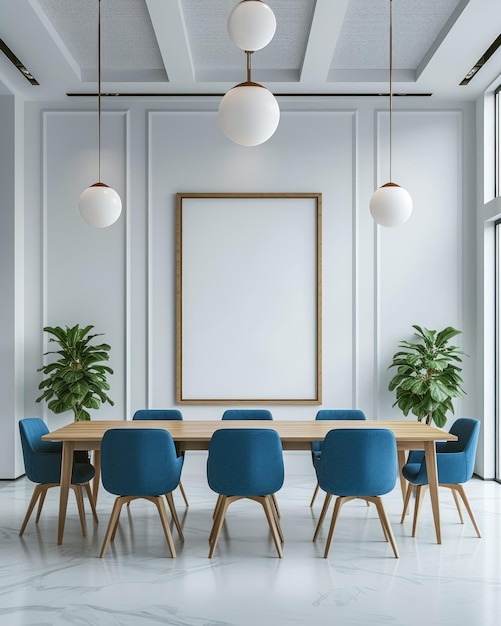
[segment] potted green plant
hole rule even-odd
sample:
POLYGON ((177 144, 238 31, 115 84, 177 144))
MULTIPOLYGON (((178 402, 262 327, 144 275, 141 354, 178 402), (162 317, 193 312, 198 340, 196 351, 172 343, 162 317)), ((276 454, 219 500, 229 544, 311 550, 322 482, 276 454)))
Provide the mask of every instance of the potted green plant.
POLYGON ((399 343, 400 350, 396 352, 389 368, 397 368, 397 372, 391 380, 388 387, 390 391, 396 391, 396 400, 393 406, 398 405, 406 417, 411 411, 421 422, 424 418, 428 425, 433 421, 440 429, 446 424, 448 412, 454 413, 452 399, 462 397, 466 394, 462 388, 463 381, 460 375, 463 352, 456 346, 450 344, 450 340, 462 332, 449 326, 439 332, 413 325, 419 340, 415 342, 403 341, 399 343))
POLYGON ((90 420, 90 415, 87 409, 99 409, 102 403, 115 404, 106 393, 110 389, 107 379, 107 374, 113 374, 113 369, 102 363, 109 360, 110 347, 107 343, 95 344, 91 343, 93 339, 104 333, 89 334, 93 327, 91 324, 81 329, 78 324, 72 327, 45 327, 44 331, 52 335, 48 341, 58 343, 59 350, 47 351, 44 355, 58 355, 58 358, 38 369, 46 376, 39 385, 39 389, 44 390, 42 394, 36 401, 46 400, 49 409, 58 414, 71 410, 75 421, 90 420))

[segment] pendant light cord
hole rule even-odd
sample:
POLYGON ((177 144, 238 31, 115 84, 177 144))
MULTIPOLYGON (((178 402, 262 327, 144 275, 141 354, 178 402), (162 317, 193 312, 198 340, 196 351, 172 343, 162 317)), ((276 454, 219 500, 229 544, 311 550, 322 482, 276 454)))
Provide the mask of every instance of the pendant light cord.
POLYGON ((101 182, 101 0, 99 0, 98 9, 98 181, 101 182))
POLYGON ((393 98, 393 83, 392 76, 393 64, 392 59, 393 55, 392 32, 392 0, 390 0, 389 42, 390 64, 389 74, 390 78, 390 84, 389 82, 390 89, 389 100, 390 98, 389 119, 389 175, 390 173, 389 179, 392 183, 392 120, 393 98))

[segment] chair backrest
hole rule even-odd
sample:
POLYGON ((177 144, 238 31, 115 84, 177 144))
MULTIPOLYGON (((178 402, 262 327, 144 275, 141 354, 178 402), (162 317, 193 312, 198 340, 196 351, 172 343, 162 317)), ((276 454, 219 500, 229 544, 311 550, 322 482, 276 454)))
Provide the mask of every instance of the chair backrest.
POLYGON ((229 409, 225 410, 222 416, 222 420, 271 420, 273 419, 272 415, 270 411, 266 409, 229 409))
POLYGON ((182 464, 182 458, 178 458, 172 437, 169 432, 160 429, 150 428, 130 428, 120 429, 107 430, 102 438, 101 451, 101 471, 103 487, 112 494, 124 496, 156 496, 169 493, 177 487, 180 479, 182 464))
POLYGON ((329 430, 324 440, 322 454, 315 465, 319 484, 323 490, 334 495, 355 496, 374 496, 386 494, 395 487, 398 469, 396 440, 392 431, 383 428, 345 429, 329 430))
POLYGON ((440 451, 437 455, 437 464, 439 483, 464 483, 471 479, 473 473, 480 428, 480 420, 471 418, 458 418, 452 425, 449 432, 457 436, 458 440, 455 442, 448 442, 443 446, 441 446, 440 451), (455 461, 459 456, 463 458, 459 461, 455 461), (454 455, 454 461, 452 456, 451 458, 445 455, 454 455))
MULTIPOLYGON (((364 412, 358 409, 322 409, 317 412, 315 419, 318 420, 367 420, 364 412)), ((311 447, 312 453, 321 452, 322 448, 322 441, 316 441, 311 443, 311 447)))
POLYGON ((367 420, 364 412, 358 409, 322 409, 317 412, 315 419, 318 420, 367 420))
POLYGON ((19 426, 25 470, 27 477, 33 482, 42 484, 53 483, 59 483, 62 451, 62 445, 58 442, 52 442, 44 441, 40 438, 50 431, 44 421, 40 418, 26 418, 19 421, 19 426))
MULTIPOLYGON (((480 428, 480 421, 472 418, 459 418, 452 425, 449 432, 457 436, 459 440, 452 442, 438 442, 437 447, 437 464, 438 480, 440 484, 459 484, 467 482, 473 475, 476 452, 480 428)), ((424 451, 411 451, 405 467, 416 465, 413 471, 412 484, 427 484, 428 481, 424 451)))
POLYGON ((135 412, 132 419, 135 420, 183 420, 183 417, 181 411, 176 409, 140 409, 135 412))
POLYGON ((207 463, 207 475, 210 488, 217 493, 223 495, 246 496, 261 496, 273 494, 282 487, 284 478, 284 466, 281 440, 277 432, 272 429, 239 428, 239 429, 228 428, 215 431, 210 442, 207 463))

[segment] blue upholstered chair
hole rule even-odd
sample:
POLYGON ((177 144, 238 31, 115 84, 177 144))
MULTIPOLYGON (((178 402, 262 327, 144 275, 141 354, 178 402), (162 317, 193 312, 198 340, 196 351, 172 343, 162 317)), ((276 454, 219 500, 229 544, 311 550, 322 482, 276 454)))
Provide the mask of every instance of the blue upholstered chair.
MULTIPOLYGON (((222 416, 222 420, 262 420, 266 421, 273 420, 273 417, 271 411, 267 409, 226 409, 222 416)), ((280 513, 276 496, 272 494, 272 500, 278 517, 280 517, 280 513)), ((214 513, 214 517, 220 503, 220 499, 219 498, 214 513)))
POLYGON ((281 441, 277 431, 270 429, 240 428, 239 429, 229 428, 215 431, 210 441, 207 464, 207 474, 209 487, 219 495, 212 529, 209 538, 210 544, 209 559, 213 556, 228 507, 231 503, 241 499, 247 498, 260 503, 265 512, 278 555, 282 556, 281 543, 283 539, 278 517, 271 496, 282 487, 284 478, 284 467, 281 441))
MULTIPOLYGON (((39 502, 35 523, 38 523, 48 488, 60 486, 60 479, 62 455, 62 444, 58 442, 43 441, 41 437, 49 432, 45 422, 39 418, 26 418, 19 421, 20 436, 26 475, 36 485, 26 514, 19 533, 22 536, 35 506, 38 500, 39 502)), ((86 524, 82 488, 85 487, 96 524, 98 521, 94 500, 90 488, 89 481, 94 477, 95 469, 89 462, 82 463, 76 462, 73 466, 71 482, 70 486, 75 494, 83 536, 86 536, 86 524)))
POLYGON ((324 554, 325 559, 328 555, 336 522, 342 505, 354 499, 360 498, 375 504, 386 540, 390 541, 394 554, 398 559, 398 551, 390 524, 386 514, 381 496, 391 491, 395 486, 398 470, 396 439, 392 431, 383 428, 347 429, 330 430, 324 439, 321 456, 314 462, 320 488, 327 493, 325 501, 314 536, 313 541, 317 540, 333 494, 337 496, 324 554))
MULTIPOLYGON (((354 409, 322 409, 317 412, 315 419, 318 420, 365 420, 366 417, 362 410, 354 409)), ((314 465, 316 459, 320 457, 322 449, 322 441, 315 441, 311 443, 312 460, 314 465)), ((310 507, 313 507, 316 498, 319 490, 318 481, 310 503, 310 507)))
MULTIPOLYGON (((136 428, 117 429, 106 430, 102 440, 101 451, 101 468, 102 482, 105 489, 116 496, 112 512, 99 557, 104 556, 109 542, 114 540, 123 504, 135 499, 143 498, 154 503, 158 510, 165 535, 172 557, 177 556, 169 526, 163 496, 173 491, 178 485, 180 478, 183 461, 177 454, 172 437, 168 432, 160 429, 136 428)), ((174 509, 174 520, 181 540, 184 540, 177 516, 174 509)))
MULTIPOLYGON (((135 412, 132 419, 135 420, 183 420, 183 416, 180 410, 174 409, 140 409, 135 412)), ((186 506, 187 508, 189 506, 186 494, 182 482, 179 480, 179 488, 186 506)), ((174 515, 173 511, 174 503, 172 494, 169 494, 168 502, 172 514, 174 515)), ((184 457, 184 452, 179 453, 177 445, 176 448, 178 455, 184 457)))
POLYGON ((222 420, 271 420, 273 419, 272 415, 270 411, 266 409, 229 409, 225 410, 222 416, 222 420))
MULTIPOLYGON (((458 496, 462 499, 477 534, 481 538, 480 531, 474 516, 464 489, 463 484, 470 480, 473 473, 480 426, 479 420, 470 418, 460 418, 455 421, 450 428, 450 432, 458 437, 458 441, 450 442, 437 442, 436 448, 438 480, 439 486, 451 488, 460 518, 461 523, 464 523, 458 496)), ((408 482, 401 522, 405 519, 413 485, 416 485, 416 497, 413 523, 412 536, 416 536, 419 514, 425 489, 428 485, 428 481, 424 451, 411 451, 406 463, 402 469, 402 474, 408 482)))

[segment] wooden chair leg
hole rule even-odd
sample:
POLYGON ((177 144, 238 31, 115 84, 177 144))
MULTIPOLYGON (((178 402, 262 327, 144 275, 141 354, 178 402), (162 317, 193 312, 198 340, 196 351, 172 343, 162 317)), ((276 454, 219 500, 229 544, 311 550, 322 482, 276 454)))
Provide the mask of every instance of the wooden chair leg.
POLYGON ((330 526, 325 548, 324 554, 324 558, 328 558, 328 555, 334 532, 335 527, 339 513, 341 507, 346 500, 346 497, 338 496, 335 502, 334 509, 330 526))
MULTIPOLYGON (((35 506, 38 500, 41 496, 43 492, 47 490, 48 485, 36 484, 25 516, 20 530, 19 532, 19 536, 22 536, 32 513, 35 506)), ((37 519, 38 522, 38 516, 37 519)))
POLYGON ((218 495, 218 496, 215 507, 214 508, 213 514, 212 516, 214 521, 213 524, 211 531, 209 535, 209 542, 211 542, 213 538, 213 535, 215 527, 215 521, 218 516, 219 516, 221 508, 223 502, 225 497, 221 495, 218 495))
POLYGON ((390 542, 395 556, 395 558, 399 558, 399 555, 395 540, 389 520, 386 513, 382 499, 380 497, 376 497, 370 500, 375 503, 386 540, 390 542))
POLYGON ((172 535, 170 530, 166 511, 164 503, 162 496, 153 496, 145 498, 155 503, 157 507, 166 539, 172 558, 176 558, 176 552, 174 544, 172 535))
POLYGON ((397 452, 398 464, 398 473, 400 481, 401 490, 403 501, 405 498, 407 487, 407 482, 402 472, 402 470, 407 461, 408 455, 408 451, 399 449, 397 452))
POLYGON ((220 495, 218 495, 218 496, 214 510, 212 516, 214 520, 216 516, 217 516, 219 507, 220 507, 224 496, 220 495))
POLYGON ((275 494, 270 494, 270 496, 272 503, 275 508, 276 513, 278 518, 282 517, 281 516, 279 508, 277 499, 275 494))
POLYGON ((179 488, 185 503, 185 505, 188 509, 189 505, 187 498, 182 482, 180 480, 179 484, 179 488))
POLYGON ((91 509, 94 520, 96 524, 99 523, 93 494, 89 483, 85 483, 84 486, 87 494, 91 509))
POLYGON ((82 486, 79 484, 70 484, 70 488, 74 491, 80 520, 82 531, 83 536, 86 537, 87 535, 87 530, 85 514, 82 486))
MULTIPOLYGON (((132 500, 142 499, 142 496, 122 496, 121 499, 122 503, 122 507, 125 503, 127 507, 129 507, 132 500)), ((119 518, 117 518, 113 528, 110 541, 114 543, 115 539, 119 524, 119 518)))
POLYGON ((380 515, 380 512, 378 506, 378 502, 379 496, 373 496, 365 498, 369 506, 370 502, 374 503, 376 507, 378 513, 378 517, 381 525, 385 540, 385 541, 389 542, 390 540, 386 524, 385 523, 385 518, 380 515))
POLYGON ((117 497, 115 500, 110 518, 103 542, 100 553, 99 557, 103 558, 110 540, 113 540, 116 529, 119 519, 121 509, 126 499, 122 497, 117 497))
POLYGON ((332 494, 326 492, 326 495, 320 517, 314 534, 313 541, 316 541, 321 530, 326 514, 332 498, 332 494))
POLYGON ((92 450, 92 464, 94 465, 95 471, 94 477, 92 480, 92 490, 94 506, 97 506, 99 488, 101 480, 100 481, 101 471, 100 450, 92 450))
POLYGON ((172 492, 165 495, 169 508, 172 518, 177 529, 180 540, 184 542, 184 538, 182 530, 180 523, 175 506, 172 492))
POLYGON ((263 496, 229 496, 219 495, 213 516, 214 520, 212 528, 209 537, 210 549, 209 554, 209 558, 213 557, 218 541, 219 537, 226 515, 227 510, 230 504, 238 500, 247 498, 260 503, 264 510, 272 536, 277 552, 280 558, 282 557, 282 549, 281 544, 284 540, 283 534, 280 525, 276 502, 271 495, 263 496))
POLYGON ((453 490, 453 493, 456 492, 460 495, 463 502, 471 520, 478 537, 481 538, 481 533, 468 500, 466 493, 462 484, 457 484, 453 485, 443 485, 453 490))
POLYGON ((274 541, 277 540, 281 543, 284 543, 284 537, 281 529, 280 522, 275 505, 271 494, 266 496, 249 496, 246 498, 257 502, 262 505, 266 515, 274 541), (272 522, 271 523, 268 514, 271 513, 272 522), (269 506, 265 502, 265 498, 269 506))
POLYGON ((460 505, 458 494, 456 489, 451 488, 451 490, 454 500, 457 509, 461 524, 464 524, 464 521, 460 505))
POLYGON ((283 541, 283 535, 279 532, 276 521, 277 519, 276 514, 276 510, 274 510, 274 506, 273 499, 269 496, 265 496, 261 498, 255 498, 262 504, 270 529, 272 536, 279 558, 282 558, 283 554, 282 553, 281 541, 283 541))
POLYGON ((319 483, 317 482, 316 486, 313 493, 312 498, 310 502, 310 507, 313 507, 315 501, 319 490, 319 483))
POLYGON ((403 510, 400 523, 403 524, 405 520, 405 518, 407 514, 408 507, 410 500, 412 492, 412 485, 411 483, 407 483, 407 485, 404 500, 403 510))
POLYGON ((43 488, 45 489, 41 489, 40 494, 36 517, 35 519, 35 523, 38 523, 40 518, 43 507, 45 500, 47 494, 48 488, 43 488))
POLYGON ((416 489, 415 506, 413 523, 412 532, 412 537, 416 537, 419 515, 424 495, 427 485, 417 485, 416 489))
POLYGON ((274 500, 270 495, 269 498, 272 505, 272 510, 271 508, 274 518, 275 524, 281 543, 284 543, 284 538, 280 523, 280 518, 279 513, 276 506, 276 500, 274 500))
POLYGON ((222 496, 222 500, 218 511, 214 521, 213 527, 210 534, 211 538, 210 543, 210 549, 209 553, 208 558, 212 558, 214 554, 216 548, 220 533, 226 514, 229 504, 239 498, 226 496, 222 496))
MULTIPOLYGON (((213 516, 213 524, 211 530, 209 534, 209 542, 210 546, 211 546, 215 538, 219 523, 221 518, 223 507, 225 503, 227 497, 225 496, 219 495, 214 509, 213 516)), ((223 522, 221 521, 221 527, 223 522)))

